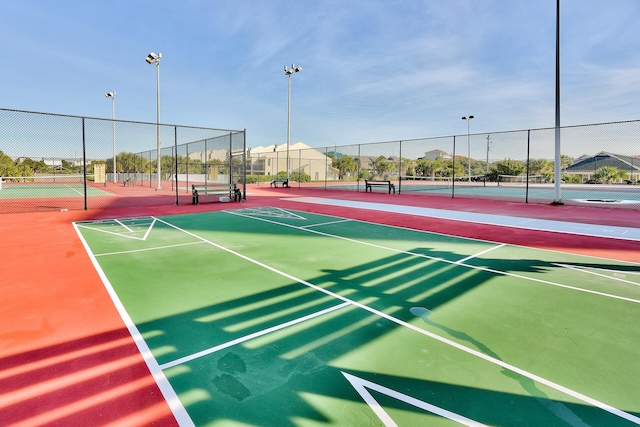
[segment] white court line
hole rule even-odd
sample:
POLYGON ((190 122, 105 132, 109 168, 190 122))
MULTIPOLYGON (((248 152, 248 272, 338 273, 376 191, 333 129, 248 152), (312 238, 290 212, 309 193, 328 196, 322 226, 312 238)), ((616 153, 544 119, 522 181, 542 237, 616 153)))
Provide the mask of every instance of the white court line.
POLYGON ((83 236, 77 224, 73 223, 74 228, 101 279, 119 314, 133 339, 136 346, 169 407, 178 423, 182 427, 190 427, 195 425, 186 410, 164 373, 160 368, 158 363, 134 322, 129 315, 114 289, 83 236))
POLYGON ((74 192, 75 192, 80 195, 84 195, 84 192, 75 188, 67 184, 65 186, 74 192))
POLYGON ((109 234, 117 236, 136 240, 143 240, 143 239, 135 236, 131 236, 123 233, 111 231, 106 229, 92 227, 84 224, 77 224, 76 223, 77 227, 91 230, 107 234, 109 234))
POLYGON ((413 215, 441 219, 524 229, 581 235, 587 236, 640 241, 640 228, 614 226, 560 221, 480 213, 418 207, 414 206, 399 205, 313 197, 298 197, 294 198, 285 198, 286 201, 361 209, 413 215))
POLYGON ((354 376, 343 371, 340 371, 343 375, 380 419, 386 427, 397 427, 397 425, 367 389, 370 389, 421 409, 470 427, 487 427, 487 426, 456 413, 412 397, 364 379, 354 376))
POLYGON ((133 230, 127 226, 121 221, 118 219, 117 219, 113 222, 115 222, 121 226, 123 227, 130 232, 133 232, 133 230))
MULTIPOLYGON (((612 280, 630 284, 637 286, 640 286, 640 283, 632 282, 634 281, 625 280, 621 278, 609 276, 589 270, 591 267, 580 266, 576 266, 559 263, 551 263, 554 265, 565 268, 605 278, 612 280)), ((600 268, 594 268, 592 269, 603 271, 608 271, 615 272, 620 270, 608 270, 600 268)), ((639 274, 636 272, 629 272, 629 274, 639 274)), ((624 272, 625 274, 628 272, 624 272)))
POLYGON ((457 264, 461 264, 472 259, 492 251, 500 248, 506 246, 506 244, 502 244, 498 245, 480 252, 462 259, 455 262, 457 264))
POLYGON ((160 365, 160 369, 165 370, 178 365, 183 364, 216 352, 221 350, 256 338, 288 327, 323 315, 340 309, 350 305, 352 305, 348 302, 344 302, 340 304, 284 323, 247 335, 190 355, 160 365))
POLYGON ((154 217, 152 223, 148 226, 147 230, 143 237, 143 240, 146 240, 156 222, 156 220, 154 217))
POLYGON ((199 241, 195 242, 185 243, 180 244, 170 245, 155 247, 123 251, 114 252, 98 254, 94 254, 95 257, 99 257, 124 254, 137 253, 149 251, 159 250, 178 247, 185 246, 201 244, 205 242, 199 241))
POLYGON ((317 227, 334 224, 347 222, 351 222, 354 220, 348 219, 343 219, 341 220, 332 221, 321 223, 313 224, 302 226, 300 226, 300 228, 317 227))
MULTIPOLYGON (((272 272, 301 284, 312 288, 374 314, 406 328, 450 346, 533 380, 605 411, 634 423, 640 425, 640 418, 580 393, 529 372, 498 359, 428 331, 396 318, 388 314, 358 302, 282 271, 235 251, 213 242, 161 219, 157 220, 177 230, 201 240, 213 246, 272 272)), ((286 226, 288 224, 282 224, 262 218, 250 217, 251 218, 286 226)), ((313 230, 304 231, 319 233, 313 230)), ((232 211, 225 211, 231 214, 232 211)))
MULTIPOLYGON (((255 217, 241 214, 236 211, 224 211, 226 213, 275 224, 282 226, 299 229, 304 231, 351 242, 390 251, 442 262, 445 263, 457 265, 471 269, 479 270, 505 276, 513 277, 525 280, 571 290, 610 298, 640 304, 640 300, 577 287, 541 279, 530 277, 495 269, 462 263, 459 261, 453 261, 418 253, 388 247, 324 232, 301 227, 294 225, 282 223, 265 218, 255 217)), ((374 224, 378 226, 384 227, 384 225, 378 224, 374 224)))

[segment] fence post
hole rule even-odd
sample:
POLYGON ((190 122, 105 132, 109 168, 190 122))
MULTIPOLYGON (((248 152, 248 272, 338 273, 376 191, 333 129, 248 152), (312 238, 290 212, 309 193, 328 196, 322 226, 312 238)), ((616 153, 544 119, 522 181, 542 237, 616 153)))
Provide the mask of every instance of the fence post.
POLYGON ((84 211, 88 210, 88 206, 87 201, 88 201, 87 186, 87 170, 86 147, 85 123, 85 117, 82 117, 82 140, 83 162, 83 174, 84 196, 84 211))
POLYGON ((456 137, 454 134, 453 139, 453 143, 452 164, 452 179, 451 184, 452 182, 451 191, 451 198, 454 198, 455 192, 455 166, 456 162, 455 161, 456 157, 455 152, 456 154, 456 137))
POLYGON ((246 187, 247 183, 246 182, 247 171, 246 164, 247 166, 247 162, 246 135, 246 128, 244 128, 243 133, 243 170, 242 183, 243 187, 242 194, 243 192, 242 200, 246 200, 246 187))
POLYGON ((527 146, 526 167, 526 180, 525 203, 528 203, 529 180, 530 172, 530 130, 528 130, 527 133, 527 146))
MULTIPOLYGON (((357 182, 357 191, 360 191, 360 182, 361 166, 362 162, 361 155, 361 144, 358 144, 358 163, 357 182)), ((365 188, 365 193, 366 191, 366 186, 365 188)))
POLYGON ((402 181, 402 142, 400 139, 399 144, 399 156, 398 183, 398 191, 397 195, 401 193, 402 181))
POLYGON ((176 205, 179 205, 179 192, 178 169, 178 146, 177 142, 178 138, 177 131, 177 126, 174 126, 174 150, 173 148, 174 154, 174 179, 175 185, 176 201, 176 205))

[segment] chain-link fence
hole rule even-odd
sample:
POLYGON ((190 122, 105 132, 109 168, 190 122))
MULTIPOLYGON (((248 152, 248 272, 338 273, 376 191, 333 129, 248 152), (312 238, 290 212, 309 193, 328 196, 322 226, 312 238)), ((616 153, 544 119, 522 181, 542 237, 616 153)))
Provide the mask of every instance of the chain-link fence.
MULTIPOLYGON (((114 120, 0 109, 0 213, 14 212, 191 203, 191 185, 212 184, 237 185, 246 197, 246 182, 267 185, 277 176, 288 176, 293 187, 366 191, 367 181, 390 181, 398 194, 413 193, 433 196, 487 198, 522 202, 575 204, 640 209, 640 120, 560 128, 560 183, 555 183, 555 128, 463 135, 313 148, 292 148, 286 152, 279 146, 270 151, 246 149, 246 131, 239 131, 114 120)), ((371 187, 376 192, 385 187, 371 187)))
POLYGON ((0 213, 143 206, 192 203, 192 185, 236 185, 245 198, 246 131, 240 131, 71 116, 4 109, 0 109, 0 213))
MULTIPOLYGON (((323 189, 340 189, 366 192, 366 181, 389 181, 399 193, 416 193, 454 197, 485 198, 513 201, 543 203, 559 203, 640 209, 640 121, 621 122, 567 127, 560 128, 560 184, 555 186, 555 128, 500 132, 338 146, 290 151, 289 162, 293 186, 323 189)), ((248 153, 251 174, 283 175, 286 168, 286 158, 282 150, 269 154, 261 154, 261 159, 248 153), (272 165, 270 170, 252 168, 256 163, 272 165)), ((253 182, 261 181, 252 175, 253 182)), ((376 189, 387 190, 383 187, 371 187, 376 189)))

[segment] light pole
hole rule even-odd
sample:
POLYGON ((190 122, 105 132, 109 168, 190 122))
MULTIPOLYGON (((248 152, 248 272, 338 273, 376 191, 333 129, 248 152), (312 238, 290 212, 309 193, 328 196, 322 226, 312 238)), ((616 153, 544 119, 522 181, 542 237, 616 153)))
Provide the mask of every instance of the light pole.
POLYGON ((284 65, 284 70, 285 74, 288 78, 288 97, 287 120, 287 135, 286 158, 286 163, 287 183, 289 179, 289 158, 290 136, 290 109, 291 87, 291 74, 299 72, 303 69, 300 66, 296 67, 292 62, 291 69, 284 65))
POLYGON ((468 129, 467 137, 468 143, 468 181, 471 182, 471 167, 470 146, 470 121, 475 118, 474 117, 473 115, 468 115, 470 116, 465 116, 461 119, 467 121, 468 129))
POLYGON ((556 0, 556 55, 555 78, 555 146, 554 181, 554 199, 552 203, 554 205, 562 205, 563 203, 561 199, 561 181, 560 177, 561 169, 561 135, 560 131, 561 119, 560 92, 560 23, 560 0, 556 0))
POLYGON ((150 52, 145 60, 149 64, 156 64, 156 82, 157 90, 156 88, 157 102, 157 190, 162 190, 161 181, 161 155, 160 124, 160 78, 159 69, 160 61, 162 57, 162 53, 155 54, 154 52, 150 52))
POLYGON ((113 92, 108 92, 104 95, 107 99, 111 99, 112 103, 112 137, 113 159, 113 183, 117 183, 116 155, 115 132, 115 103, 116 91, 111 91, 113 92))

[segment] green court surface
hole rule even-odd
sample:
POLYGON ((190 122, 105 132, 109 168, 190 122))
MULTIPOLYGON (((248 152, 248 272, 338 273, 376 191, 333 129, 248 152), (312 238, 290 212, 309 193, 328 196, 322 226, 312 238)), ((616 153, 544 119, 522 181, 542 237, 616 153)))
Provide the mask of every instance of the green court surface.
MULTIPOLYGON (((553 185, 532 185, 527 189, 525 185, 502 184, 498 186, 493 182, 484 187, 482 183, 476 183, 469 185, 463 182, 455 184, 455 189, 449 185, 431 186, 427 184, 415 183, 411 181, 402 181, 402 190, 417 192, 421 191, 448 194, 454 193, 458 195, 470 195, 492 197, 518 198, 523 199, 527 196, 531 199, 551 200, 555 199, 553 185)), ((562 195, 564 200, 582 200, 586 201, 593 200, 614 201, 630 203, 640 203, 640 187, 631 185, 625 186, 574 186, 565 184, 562 188, 562 195)))
POLYGON ((638 389, 640 346, 640 265, 454 237, 278 208, 260 208, 163 217, 149 217, 79 222, 75 226, 171 408, 181 425, 216 426, 447 426, 451 425, 534 426, 624 426, 640 424, 638 389))
MULTIPOLYGON (((0 189, 0 199, 29 198, 69 197, 84 197, 84 184, 48 184, 12 183, 3 183, 0 189)), ((111 196, 111 193, 87 185, 87 196, 111 196)))

